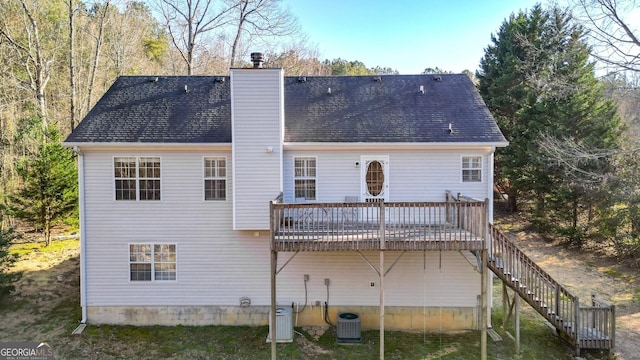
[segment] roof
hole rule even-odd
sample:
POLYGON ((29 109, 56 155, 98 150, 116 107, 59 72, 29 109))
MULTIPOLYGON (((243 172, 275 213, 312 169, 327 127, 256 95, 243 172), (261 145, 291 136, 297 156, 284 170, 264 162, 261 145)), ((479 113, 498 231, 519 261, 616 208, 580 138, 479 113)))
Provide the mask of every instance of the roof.
MULTIPOLYGON (((465 74, 445 74, 439 75, 325 76, 303 77, 284 77, 285 130, 284 141, 288 143, 395 143, 506 143, 505 139, 470 79, 465 74)), ((229 77, 207 76, 124 76, 119 77, 67 139, 68 143, 231 143, 231 94, 229 77)))

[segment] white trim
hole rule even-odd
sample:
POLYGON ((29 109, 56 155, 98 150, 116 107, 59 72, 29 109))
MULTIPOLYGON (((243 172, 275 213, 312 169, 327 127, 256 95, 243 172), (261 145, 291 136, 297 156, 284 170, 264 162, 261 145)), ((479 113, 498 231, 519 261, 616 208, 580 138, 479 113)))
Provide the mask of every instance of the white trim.
POLYGON ((86 209, 85 204, 85 179, 84 158, 84 154, 80 151, 79 147, 74 147, 74 150, 78 156, 78 185, 79 215, 80 239, 80 294, 81 316, 81 323, 84 324, 87 322, 87 266, 86 255, 87 257, 86 240, 86 217, 85 213, 86 209))
MULTIPOLYGON (((112 173, 112 190, 113 198, 112 198, 114 202, 120 202, 124 203, 129 202, 155 202, 162 203, 164 198, 163 179, 164 170, 163 167, 163 161, 162 156, 156 155, 113 155, 111 165, 112 173), (158 200, 140 200, 140 185, 139 166, 139 162, 140 158, 158 158, 160 162, 160 199, 158 200), (115 174, 115 158, 135 158, 135 174, 136 188, 136 196, 134 200, 116 199, 116 188, 115 183, 116 179, 115 174)), ((154 178, 144 178, 147 179, 156 179, 154 178)))
MULTIPOLYGON (((127 264, 128 280, 129 283, 139 283, 143 284, 150 283, 178 283, 178 244, 176 243, 158 242, 160 243, 148 242, 132 242, 127 244, 127 254, 128 260, 127 264), (171 280, 157 280, 155 277, 155 245, 173 245, 175 248, 175 279, 171 280), (151 265, 151 280, 131 280, 131 245, 150 245, 151 253, 150 265, 151 265)), ((133 263, 139 263, 138 261, 133 263)))
POLYGON ((315 159, 315 176, 312 178, 307 176, 299 178, 301 180, 315 180, 315 199, 305 199, 305 201, 310 200, 310 202, 316 202, 319 200, 318 183, 319 185, 318 178, 318 156, 312 155, 305 156, 301 155, 291 157, 293 162, 292 167, 293 176, 292 177, 293 181, 292 184, 293 188, 292 194, 293 192, 294 199, 296 199, 296 189, 295 185, 297 178, 295 173, 296 169, 296 159, 315 159))
POLYGON ((382 196, 381 198, 385 201, 390 201, 390 186, 389 182, 390 178, 390 164, 389 155, 361 155, 360 162, 360 197, 361 201, 365 201, 369 198, 380 198, 377 196, 371 197, 373 196, 368 195, 368 191, 366 183, 367 161, 375 161, 382 162, 383 168, 383 173, 384 179, 383 183, 382 196))
POLYGON ((485 164, 484 166, 485 157, 484 155, 472 154, 474 155, 465 154, 461 154, 460 157, 460 164, 459 162, 460 170, 460 183, 477 183, 481 184, 485 182, 485 164), (463 166, 464 158, 480 158, 480 181, 464 181, 464 177, 463 174, 464 170, 479 170, 476 168, 469 168, 465 169, 463 166))
POLYGON ((235 70, 231 69, 229 74, 230 88, 230 98, 231 132, 232 143, 231 144, 231 156, 232 166, 233 190, 231 195, 232 197, 232 228, 235 229, 237 228, 236 219, 236 213, 237 207, 235 183, 237 178, 236 169, 236 143, 232 140, 235 139, 235 96, 234 81, 235 70))
POLYGON ((401 142, 395 143, 382 142, 378 143, 373 142, 363 143, 309 142, 305 143, 285 142, 283 144, 284 150, 350 150, 359 149, 392 150, 409 149, 424 150, 447 149, 465 149, 466 151, 473 150, 489 150, 496 147, 506 147, 509 142, 485 143, 478 142, 440 143, 435 142, 431 143, 405 143, 401 142))
POLYGON ((71 148, 76 147, 81 147, 85 150, 128 150, 130 149, 134 151, 147 150, 159 151, 164 150, 170 150, 174 151, 183 150, 187 151, 200 150, 228 150, 232 149, 232 143, 146 143, 124 142, 115 142, 111 143, 105 142, 63 142, 62 146, 71 148))
POLYGON ((227 156, 221 155, 217 156, 213 155, 203 155, 202 158, 202 198, 203 202, 229 202, 229 181, 228 174, 229 162, 227 156), (225 174, 224 178, 225 182, 225 199, 206 199, 206 189, 205 191, 206 184, 206 180, 222 180, 222 178, 206 178, 206 170, 205 161, 208 159, 224 159, 225 163, 225 174))

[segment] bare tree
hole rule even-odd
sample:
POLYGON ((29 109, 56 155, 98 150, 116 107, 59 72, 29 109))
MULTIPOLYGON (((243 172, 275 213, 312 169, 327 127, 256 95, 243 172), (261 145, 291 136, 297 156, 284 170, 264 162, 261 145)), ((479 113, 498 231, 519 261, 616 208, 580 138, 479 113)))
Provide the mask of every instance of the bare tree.
POLYGON ((75 55, 74 41, 75 33, 75 27, 74 20, 76 9, 74 5, 74 0, 68 0, 69 22, 69 79, 70 85, 70 109, 69 113, 70 117, 69 122, 70 127, 69 131, 73 131, 75 127, 76 121, 75 117, 76 113, 76 92, 75 69, 75 65, 74 61, 75 55))
POLYGON ((4 39, 8 45, 6 49, 14 54, 14 58, 21 62, 22 71, 10 73, 21 87, 33 93, 38 109, 38 114, 42 122, 43 129, 48 127, 46 98, 45 91, 52 74, 53 65, 55 60, 55 52, 48 52, 43 45, 37 11, 42 11, 40 2, 36 0, 19 0, 23 25, 22 29, 16 29, 7 22, 14 19, 6 18, 0 20, 0 38, 4 39))
POLYGON ((304 76, 327 75, 331 73, 331 68, 319 60, 318 50, 314 48, 310 48, 305 45, 305 40, 302 40, 288 45, 280 52, 265 52, 266 66, 271 67, 279 67, 284 69, 286 74, 293 76, 304 76))
POLYGON ((95 37, 95 42, 94 55, 88 82, 87 85, 86 111, 88 112, 93 102, 92 96, 92 92, 94 87, 96 75, 97 68, 100 61, 100 56, 103 43, 104 35, 104 31, 105 23, 110 4, 109 0, 107 0, 102 6, 102 11, 98 10, 96 11, 96 15, 99 19, 98 20, 98 33, 95 37))
POLYGON ((227 0, 228 8, 233 9, 233 24, 235 28, 231 50, 230 61, 230 67, 234 67, 238 52, 243 36, 256 37, 263 39, 269 38, 289 36, 298 32, 299 28, 297 19, 288 9, 281 6, 281 0, 227 0))
POLYGON ((614 71, 627 71, 640 72, 640 25, 637 20, 640 10, 636 4, 636 0, 575 0, 577 17, 589 31, 589 35, 593 46, 592 56, 604 63, 614 67, 614 71))
POLYGON ((206 34, 216 30, 221 30, 229 21, 229 14, 236 5, 232 2, 232 6, 224 6, 219 9, 214 8, 214 0, 155 0, 155 4, 161 14, 172 43, 179 53, 187 68, 187 74, 192 75, 194 70, 196 53, 199 43, 206 34))

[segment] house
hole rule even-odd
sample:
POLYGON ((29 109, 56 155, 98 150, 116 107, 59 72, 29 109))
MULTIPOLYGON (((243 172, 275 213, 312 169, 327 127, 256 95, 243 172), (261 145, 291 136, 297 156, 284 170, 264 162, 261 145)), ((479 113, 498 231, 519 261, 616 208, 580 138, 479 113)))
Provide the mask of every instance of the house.
POLYGON ((483 292, 480 255, 487 247, 487 225, 492 219, 493 153, 507 143, 470 79, 465 74, 289 77, 280 69, 262 68, 258 57, 254 68, 232 69, 229 76, 120 76, 64 143, 79 154, 81 234, 81 300, 83 322, 98 324, 175 325, 233 324, 265 325, 273 305, 292 307, 296 325, 335 323, 338 312, 358 312, 364 328, 451 330, 480 328, 489 295, 483 292))

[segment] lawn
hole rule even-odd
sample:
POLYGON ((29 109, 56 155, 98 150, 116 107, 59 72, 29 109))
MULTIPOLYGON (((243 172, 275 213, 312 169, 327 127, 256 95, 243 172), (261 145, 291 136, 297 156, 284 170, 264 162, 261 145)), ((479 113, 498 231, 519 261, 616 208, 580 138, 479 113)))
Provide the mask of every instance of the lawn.
MULTIPOLYGON (((0 341, 47 341, 53 346, 56 359, 270 359, 270 344, 265 341, 268 331, 268 326, 255 327, 205 326, 200 327, 178 326, 171 327, 157 326, 140 327, 128 326, 102 326, 88 325, 81 335, 71 335, 81 317, 79 303, 78 240, 53 241, 52 247, 44 248, 37 244, 17 244, 11 250, 21 256, 15 268, 24 275, 16 285, 16 292, 0 305, 0 316, 3 320, 0 330, 0 341)), ((385 359, 480 359, 480 333, 476 331, 460 332, 455 334, 387 331, 385 335, 385 359)), ((277 344, 278 359, 379 359, 379 332, 374 330, 362 331, 362 344, 337 345, 335 329, 329 329, 317 339, 313 337, 302 328, 295 328, 295 342, 277 344)), ((521 328, 521 359, 573 359, 572 349, 565 343, 529 308, 522 311, 521 328)), ((498 342, 489 341, 489 359, 515 359, 514 342, 501 330, 502 314, 499 282, 494 282, 495 306, 492 321, 503 340, 498 342)), ((591 353, 582 356, 593 359, 603 359, 607 356, 591 353)))

